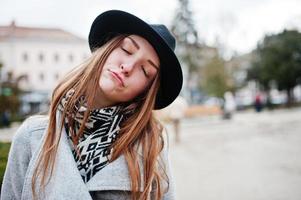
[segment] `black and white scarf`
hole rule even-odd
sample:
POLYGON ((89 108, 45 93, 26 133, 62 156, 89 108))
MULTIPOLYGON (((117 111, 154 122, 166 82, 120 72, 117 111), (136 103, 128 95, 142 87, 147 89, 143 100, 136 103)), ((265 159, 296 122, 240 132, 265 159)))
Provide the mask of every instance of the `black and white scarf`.
MULTIPOLYGON (((115 106, 91 110, 87 121, 85 124, 83 135, 79 140, 77 145, 75 147, 71 137, 72 129, 77 133, 82 123, 86 109, 87 109, 85 97, 81 95, 81 98, 77 102, 75 108, 77 112, 72 116, 75 122, 73 127, 69 126, 67 116, 65 119, 65 128, 68 138, 71 149, 78 169, 82 177, 84 182, 87 183, 95 174, 106 166, 109 162, 110 156, 112 152, 111 144, 115 141, 118 135, 120 129, 120 125, 126 115, 122 106, 115 106)), ((58 107, 59 111, 63 111, 67 102, 74 93, 74 89, 70 89, 66 94, 61 101, 58 107)), ((130 112, 126 112, 127 114, 130 112)))

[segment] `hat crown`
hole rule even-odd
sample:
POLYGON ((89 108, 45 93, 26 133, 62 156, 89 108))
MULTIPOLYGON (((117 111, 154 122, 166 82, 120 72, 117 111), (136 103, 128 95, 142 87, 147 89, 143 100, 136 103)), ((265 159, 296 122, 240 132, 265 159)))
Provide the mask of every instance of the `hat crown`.
POLYGON ((176 43, 176 41, 174 37, 170 32, 165 25, 161 24, 150 24, 150 25, 161 37, 173 51, 175 51, 176 43))

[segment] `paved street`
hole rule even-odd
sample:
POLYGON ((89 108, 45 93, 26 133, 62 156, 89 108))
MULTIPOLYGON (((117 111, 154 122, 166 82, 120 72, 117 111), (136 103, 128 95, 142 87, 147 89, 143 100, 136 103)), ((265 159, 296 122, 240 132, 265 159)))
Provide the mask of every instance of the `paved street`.
POLYGON ((271 112, 265 112, 257 114, 252 111, 248 112, 238 113, 234 116, 233 120, 228 121, 222 120, 218 117, 205 117, 184 121, 182 127, 181 143, 177 146, 173 141, 172 128, 168 126, 171 142, 170 157, 173 169, 173 172, 176 183, 177 199, 184 200, 188 199, 191 200, 301 200, 301 131, 301 108, 292 110, 279 110, 271 112))
POLYGON ((0 141, 3 142, 9 142, 11 141, 14 134, 17 130, 20 125, 20 123, 12 123, 10 128, 1 128, 0 131, 0 141))
MULTIPOLYGON (((170 158, 176 186, 177 200, 301 200, 301 194, 301 108, 292 110, 279 110, 271 112, 255 113, 253 111, 237 113, 231 121, 221 120, 219 116, 204 117, 184 120, 182 125, 181 144, 174 144, 173 130, 171 126, 167 124, 167 128, 170 135, 170 158)), ((0 140, 9 140, 11 137, 11 132, 15 132, 16 127, 11 129, 0 129, 0 140)))

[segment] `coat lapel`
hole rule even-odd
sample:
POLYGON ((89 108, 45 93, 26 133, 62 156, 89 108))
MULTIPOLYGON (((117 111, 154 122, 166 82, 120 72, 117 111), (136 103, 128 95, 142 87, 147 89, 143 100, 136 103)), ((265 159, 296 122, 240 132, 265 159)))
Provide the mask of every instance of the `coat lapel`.
POLYGON ((130 179, 126 162, 124 156, 122 155, 114 161, 110 163, 105 167, 101 170, 96 173, 86 184, 86 185, 90 191, 103 190, 131 190, 130 185, 130 179))
POLYGON ((83 181, 81 176, 77 168, 75 161, 68 143, 67 136, 65 130, 63 129, 57 155, 57 160, 54 171, 54 175, 49 185, 51 191, 47 198, 52 199, 91 199, 88 189, 86 185, 83 181), (57 198, 59 194, 59 198, 57 198))

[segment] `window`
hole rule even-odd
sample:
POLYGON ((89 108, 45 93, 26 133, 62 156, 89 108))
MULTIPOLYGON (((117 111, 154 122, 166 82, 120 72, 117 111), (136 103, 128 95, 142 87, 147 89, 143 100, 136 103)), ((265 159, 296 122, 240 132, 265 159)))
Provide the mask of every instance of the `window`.
POLYGON ((23 53, 23 57, 22 55, 23 59, 23 61, 26 62, 28 61, 28 54, 27 53, 23 53))
POLYGON ((74 59, 72 54, 69 54, 69 61, 72 62, 73 62, 73 58, 74 59))
POLYGON ((41 52, 39 55, 39 61, 42 63, 44 60, 44 56, 41 52))
POLYGON ((59 62, 59 56, 56 52, 54 55, 54 60, 55 62, 59 62))
POLYGON ((57 80, 59 79, 59 73, 55 73, 54 77, 56 81, 57 80))
POLYGON ((44 74, 42 73, 40 73, 39 76, 41 82, 45 81, 44 80, 44 74))

